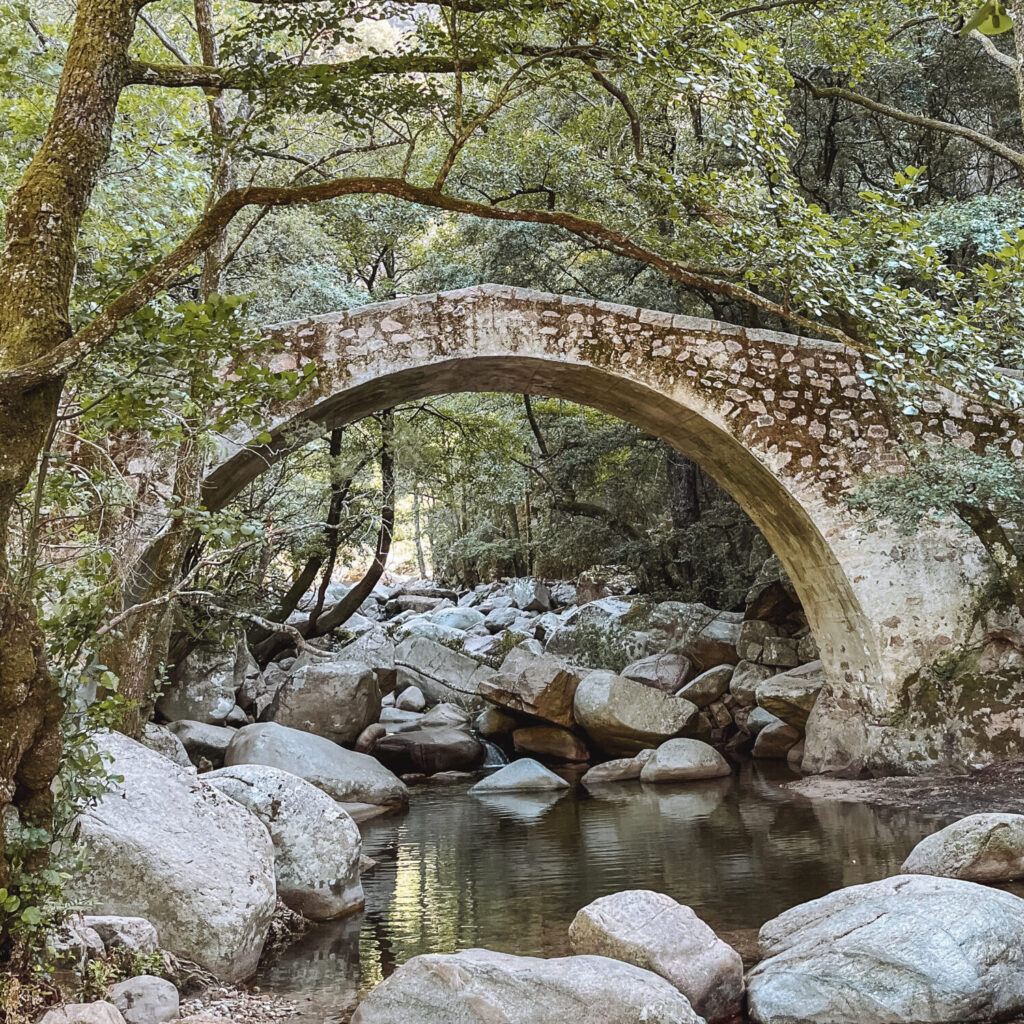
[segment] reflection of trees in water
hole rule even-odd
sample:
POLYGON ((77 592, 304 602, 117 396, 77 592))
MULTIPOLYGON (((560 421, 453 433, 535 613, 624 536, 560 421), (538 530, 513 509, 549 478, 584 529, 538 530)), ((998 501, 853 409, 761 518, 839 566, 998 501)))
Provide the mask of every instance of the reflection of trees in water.
POLYGON ((286 952, 275 978, 287 969, 291 991, 325 988, 333 970, 346 999, 359 987, 369 988, 413 955, 479 946, 516 953, 552 956, 567 953, 567 927, 578 908, 605 894, 633 887, 660 890, 695 908, 714 927, 731 931, 755 929, 781 911, 840 887, 894 874, 915 842, 941 825, 908 811, 807 800, 779 788, 779 781, 792 777, 775 766, 747 766, 740 776, 670 787, 626 783, 568 795, 519 793, 477 799, 458 789, 421 793, 403 819, 382 819, 365 825, 365 850, 371 857, 388 848, 391 856, 364 879, 368 909, 362 918, 317 928, 286 952))

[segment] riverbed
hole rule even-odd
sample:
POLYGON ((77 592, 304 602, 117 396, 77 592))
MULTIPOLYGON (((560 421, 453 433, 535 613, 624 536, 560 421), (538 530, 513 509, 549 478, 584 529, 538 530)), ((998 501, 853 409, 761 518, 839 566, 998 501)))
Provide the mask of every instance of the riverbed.
POLYGON ((578 908, 603 895, 628 888, 655 888, 690 906, 751 963, 756 955, 756 931, 764 922, 788 908, 839 888, 895 874, 913 845, 956 816, 926 815, 914 810, 809 799, 782 787, 796 776, 777 763, 754 762, 728 778, 671 787, 618 782, 597 794, 578 787, 565 794, 521 793, 483 798, 467 794, 468 786, 415 788, 408 812, 363 824, 364 852, 380 863, 364 877, 366 912, 343 921, 318 925, 262 966, 256 985, 298 1003, 302 1024, 343 1024, 364 993, 412 956, 428 952, 449 952, 476 946, 520 954, 550 957, 568 954, 567 929, 578 908))

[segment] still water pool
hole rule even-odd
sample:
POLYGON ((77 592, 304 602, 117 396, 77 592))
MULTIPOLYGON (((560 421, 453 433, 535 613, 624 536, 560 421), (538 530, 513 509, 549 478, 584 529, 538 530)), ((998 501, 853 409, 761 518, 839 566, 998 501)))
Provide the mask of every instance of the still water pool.
POLYGON ((577 787, 567 794, 527 793, 482 797, 468 795, 467 786, 414 789, 408 813, 363 824, 364 852, 380 862, 364 879, 366 910, 360 916, 317 926, 264 965, 256 982, 263 989, 299 1002, 302 1024, 338 1024, 347 1020, 360 996, 410 957, 427 952, 449 952, 476 946, 525 955, 554 956, 568 954, 567 929, 578 908, 603 895, 629 888, 657 889, 688 905, 749 959, 760 924, 786 909, 839 888, 894 874, 917 841, 950 821, 907 810, 808 800, 782 788, 794 776, 782 766, 755 762, 728 778, 669 787, 620 782, 596 794, 577 787))

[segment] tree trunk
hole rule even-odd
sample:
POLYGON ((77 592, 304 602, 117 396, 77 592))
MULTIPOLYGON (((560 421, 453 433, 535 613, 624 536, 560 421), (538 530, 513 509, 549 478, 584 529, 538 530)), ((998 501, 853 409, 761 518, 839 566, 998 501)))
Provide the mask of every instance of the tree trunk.
MULTIPOLYGON (((393 536, 395 515, 395 473, 393 443, 393 411, 387 410, 381 417, 382 441, 380 455, 382 490, 381 519, 374 558, 370 567, 361 579, 342 599, 321 615, 310 618, 296 626, 301 635, 307 639, 322 636, 339 627, 354 614, 370 594, 385 570, 393 536)), ((292 642, 287 634, 274 634, 260 644, 255 653, 260 665, 264 666, 278 654, 289 647, 292 642)))
POLYGON ((413 496, 413 508, 414 540, 418 573, 421 578, 426 578, 427 574, 422 540, 421 513, 418 480, 414 483, 413 496))
MULTIPOLYGON (((7 205, 5 243, 0 259, 0 371, 22 366, 46 354, 70 336, 69 299, 75 266, 76 240, 93 190, 109 152, 118 99, 128 75, 128 49, 134 30, 136 6, 124 0, 80 0, 50 123, 44 138, 7 205)), ((48 828, 52 804, 50 783, 58 767, 61 747, 60 726, 63 704, 57 684, 46 669, 43 641, 31 603, 20 593, 8 558, 9 526, 16 502, 32 475, 58 405, 62 382, 48 379, 0 398, 0 717, 0 816, 12 804, 24 822, 48 828)), ((6 849, 0 859, 0 887, 8 882, 9 868, 6 849)))
POLYGON ((1024 567, 1011 540, 997 517, 990 509, 969 504, 965 502, 958 502, 954 506, 958 515, 982 543, 993 562, 1015 605, 1024 618, 1024 567))
MULTIPOLYGON (((102 654, 107 667, 119 678, 119 692, 129 703, 119 729, 127 735, 138 739, 153 710, 155 679, 161 665, 167 661, 177 602, 170 601, 154 606, 128 620, 123 636, 114 641, 102 654)), ((176 503, 185 512, 170 523, 157 563, 140 601, 147 602, 167 594, 181 578, 183 562, 194 535, 194 519, 186 511, 198 507, 204 468, 198 436, 202 424, 192 422, 185 424, 190 433, 177 452, 173 490, 176 503)), ((214 142, 214 157, 206 209, 235 184, 235 165, 229 145, 230 118, 222 94, 211 91, 207 96, 208 117, 214 142)), ((227 232, 222 230, 204 254, 198 299, 203 303, 219 292, 227 243, 227 232)), ((214 67, 218 57, 211 0, 195 0, 196 27, 204 63, 214 67)))
POLYGON ((672 447, 668 448, 667 473, 670 491, 670 511, 674 529, 682 531, 695 524, 700 519, 701 513, 698 485, 699 468, 695 463, 672 447))

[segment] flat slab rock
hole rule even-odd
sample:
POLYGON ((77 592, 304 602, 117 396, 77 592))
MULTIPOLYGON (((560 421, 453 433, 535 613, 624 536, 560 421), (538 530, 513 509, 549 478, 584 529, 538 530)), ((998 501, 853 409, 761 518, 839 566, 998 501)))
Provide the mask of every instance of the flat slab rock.
POLYGON ((355 1012, 351 1024, 640 1024, 705 1024, 682 994, 660 976, 630 964, 598 956, 576 956, 553 959, 515 956, 476 948, 451 955, 427 955, 414 957, 372 991, 355 1012))
POLYGON ((747 977, 750 1018, 756 1024, 935 1024, 1015 1019, 1024 1013, 1024 899, 968 881, 917 875, 901 875, 881 881, 849 887, 788 911, 763 925, 758 942, 764 959, 747 977))
POLYGON ((1024 814, 981 813, 968 816, 925 838, 911 851, 902 868, 903 873, 935 875, 989 883, 1013 881, 1024 877, 1024 814))

